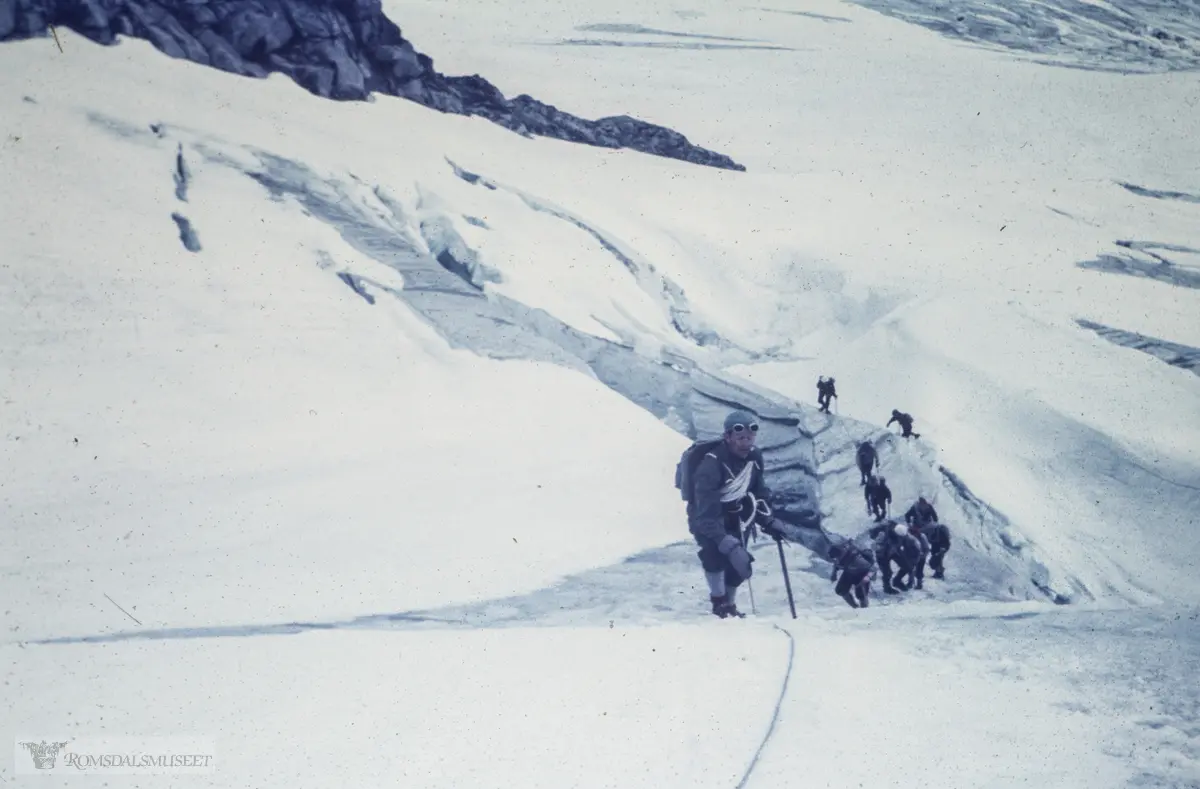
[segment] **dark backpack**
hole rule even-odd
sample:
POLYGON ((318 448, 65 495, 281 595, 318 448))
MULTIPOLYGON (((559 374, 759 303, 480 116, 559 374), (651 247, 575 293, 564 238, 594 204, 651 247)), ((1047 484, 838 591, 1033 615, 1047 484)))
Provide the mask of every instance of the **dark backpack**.
POLYGON ((684 501, 691 501, 693 492, 693 481, 695 473, 706 454, 717 449, 723 442, 722 438, 704 441, 696 441, 683 452, 676 468, 675 477, 675 487, 679 490, 684 501))

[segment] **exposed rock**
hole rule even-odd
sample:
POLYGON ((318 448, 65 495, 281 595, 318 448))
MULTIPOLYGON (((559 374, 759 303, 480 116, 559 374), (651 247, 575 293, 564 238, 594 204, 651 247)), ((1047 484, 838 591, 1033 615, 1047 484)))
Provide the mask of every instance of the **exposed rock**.
POLYGON ((695 146, 679 132, 624 116, 586 120, 522 94, 510 100, 480 75, 447 77, 434 70, 432 59, 416 51, 383 12, 378 0, 93 0, 0 0, 0 40, 46 35, 49 24, 69 28, 103 45, 113 45, 120 34, 148 40, 163 53, 245 76, 262 77, 271 72, 283 72, 312 93, 338 100, 366 100, 372 91, 405 98, 446 113, 483 116, 515 132, 610 148, 623 148, 723 169, 745 170, 729 157, 695 146))

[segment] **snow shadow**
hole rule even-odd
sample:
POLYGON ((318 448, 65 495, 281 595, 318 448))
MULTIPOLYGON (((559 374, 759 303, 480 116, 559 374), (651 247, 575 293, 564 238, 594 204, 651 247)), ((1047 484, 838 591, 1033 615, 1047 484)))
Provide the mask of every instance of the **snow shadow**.
POLYGON ((368 304, 375 305, 375 298, 364 286, 366 281, 348 272, 342 271, 337 276, 358 295, 364 299, 368 304))
POLYGON ((611 39, 586 39, 561 39, 553 45, 558 46, 578 46, 690 50, 762 50, 785 51, 801 51, 796 48, 776 45, 736 44, 693 42, 675 42, 631 41, 611 39))
POLYGON ((838 22, 843 23, 853 23, 850 19, 843 17, 821 14, 812 12, 767 8, 758 9, 768 12, 809 18, 830 23, 838 22))
POLYGON ((1157 358, 1166 363, 1189 371, 1200 376, 1200 348, 1172 342, 1129 331, 1119 329, 1084 319, 1077 319, 1076 323, 1082 328, 1090 330, 1112 343, 1121 346, 1141 351, 1157 358))
POLYGON ((1200 288, 1200 270, 1179 264, 1161 253, 1173 252, 1200 256, 1200 250, 1180 245, 1122 240, 1115 243, 1130 252, 1120 254, 1103 253, 1094 259, 1077 263, 1078 267, 1089 270, 1146 278, 1181 287, 1200 288))
POLYGON ((575 29, 584 32, 612 33, 638 35, 649 35, 704 40, 735 42, 756 42, 760 40, 723 36, 671 31, 652 28, 637 24, 609 23, 594 23, 575 27, 575 29))
POLYGON ((1200 204, 1200 195, 1174 191, 1155 190, 1125 182, 1120 182, 1120 185, 1127 190, 1139 196, 1156 199, 1176 200, 1180 201, 1200 204))
POLYGON ((194 253, 199 252, 202 248, 196 230, 188 218, 176 212, 172 212, 171 218, 176 224, 181 242, 185 249, 194 253))

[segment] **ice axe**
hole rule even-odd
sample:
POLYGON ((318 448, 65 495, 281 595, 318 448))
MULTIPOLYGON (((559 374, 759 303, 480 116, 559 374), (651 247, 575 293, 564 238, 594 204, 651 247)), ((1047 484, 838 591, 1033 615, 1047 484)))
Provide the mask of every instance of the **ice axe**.
POLYGON ((790 583, 790 579, 787 568, 784 550, 782 546, 782 538, 777 536, 775 538, 778 548, 783 576, 792 618, 796 619, 797 617, 795 609, 793 593, 790 583))
MULTIPOLYGON (((742 547, 748 550, 750 539, 757 533, 752 522, 750 528, 745 530, 740 530, 741 536, 742 547)), ((747 578, 746 583, 750 598, 752 614, 757 615, 757 611, 756 606, 751 578, 747 578)))

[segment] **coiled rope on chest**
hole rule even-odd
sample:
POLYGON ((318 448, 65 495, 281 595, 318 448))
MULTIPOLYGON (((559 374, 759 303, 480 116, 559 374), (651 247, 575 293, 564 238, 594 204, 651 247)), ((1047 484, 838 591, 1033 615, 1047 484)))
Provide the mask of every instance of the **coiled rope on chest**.
MULTIPOLYGON (((748 515, 743 519, 740 514, 747 509, 744 504, 738 508, 737 514, 740 532, 745 533, 748 528, 752 528, 759 515, 768 520, 772 517, 772 509, 767 501, 756 496, 750 489, 753 473, 757 465, 756 461, 751 460, 744 465, 740 473, 734 474, 728 466, 723 466, 731 478, 722 488, 720 496, 721 502, 727 504, 748 499, 751 505, 748 510, 748 515)), ((755 531, 751 533, 756 535, 755 531)))

